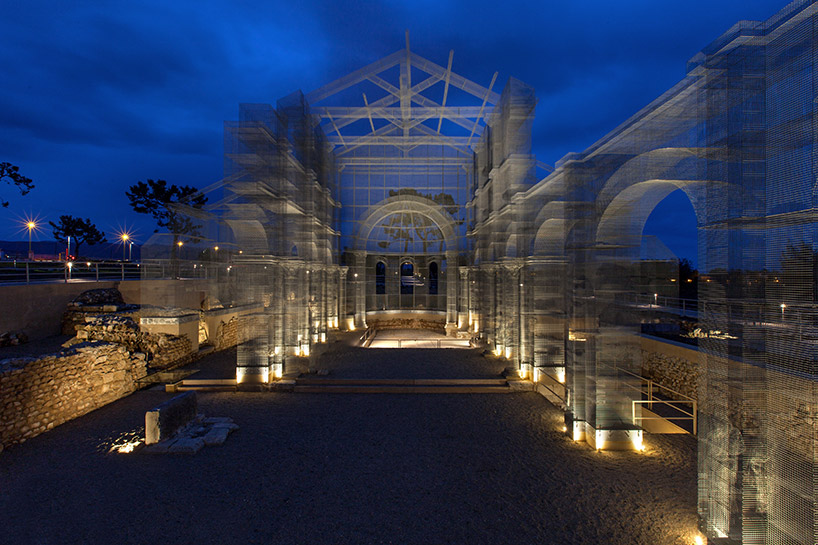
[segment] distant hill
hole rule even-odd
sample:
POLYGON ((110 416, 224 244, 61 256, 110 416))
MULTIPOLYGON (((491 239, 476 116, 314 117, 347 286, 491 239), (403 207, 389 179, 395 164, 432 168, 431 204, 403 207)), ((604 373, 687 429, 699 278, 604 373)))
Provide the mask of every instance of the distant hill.
MULTIPOLYGON (((122 260, 123 256, 122 244, 117 242, 109 242, 91 246, 83 243, 80 248, 81 255, 77 257, 100 260, 122 260)), ((31 246, 37 260, 64 259, 64 253, 66 249, 66 244, 54 241, 32 241, 31 246)), ((0 241, 0 259, 27 259, 29 245, 27 241, 0 241)), ((141 259, 141 246, 133 244, 130 257, 133 262, 141 259)), ((73 254, 77 250, 72 243, 71 250, 73 254)), ((126 247, 125 257, 128 258, 126 247)))

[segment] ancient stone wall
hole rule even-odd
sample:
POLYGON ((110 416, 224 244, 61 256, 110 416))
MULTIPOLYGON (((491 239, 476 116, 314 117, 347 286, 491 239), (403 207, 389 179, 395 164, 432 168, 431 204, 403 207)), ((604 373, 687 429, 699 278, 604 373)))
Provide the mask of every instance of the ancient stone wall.
POLYGON ((431 330, 440 333, 445 333, 445 320, 433 320, 418 318, 395 318, 381 317, 373 318, 367 317, 367 323, 377 330, 398 329, 418 329, 431 330))
POLYGON ((194 360, 194 356, 190 340, 184 336, 178 336, 162 333, 149 333, 141 331, 139 326, 131 317, 115 315, 103 315, 86 318, 86 323, 77 330, 75 339, 68 342, 103 341, 121 345, 131 352, 141 352, 147 354, 148 367, 152 369, 165 369, 186 364, 194 360))
POLYGON ((697 400, 698 396, 698 382, 700 365, 698 352, 694 349, 684 348, 664 341, 643 338, 641 344, 642 366, 641 375, 661 385, 697 400))
POLYGON ((230 347, 235 346, 239 343, 239 329, 238 325, 239 321, 236 317, 232 317, 228 322, 220 322, 213 340, 213 345, 216 350, 222 350, 230 347))
POLYGON ((80 344, 58 353, 35 358, 0 360, 0 448, 24 441, 131 393, 136 390, 136 381, 146 375, 146 357, 144 353, 132 353, 123 346, 102 342, 80 344))

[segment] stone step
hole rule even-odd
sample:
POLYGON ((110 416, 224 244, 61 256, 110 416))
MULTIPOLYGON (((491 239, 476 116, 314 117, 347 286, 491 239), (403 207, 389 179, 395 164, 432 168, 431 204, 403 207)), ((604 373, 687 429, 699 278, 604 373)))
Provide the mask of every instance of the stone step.
POLYGON ((296 385, 359 385, 372 386, 376 385, 391 386, 507 386, 507 379, 503 378, 469 379, 354 379, 332 378, 306 378, 296 378, 296 385))
POLYGON ((499 381, 492 379, 331 379, 323 382, 317 379, 310 380, 306 383, 299 378, 291 391, 298 393, 374 394, 378 393, 395 394, 487 394, 510 393, 514 391, 505 380, 499 381))
POLYGON ((235 379, 184 379, 175 383, 167 384, 165 389, 169 392, 196 391, 207 392, 236 391, 237 385, 235 379))

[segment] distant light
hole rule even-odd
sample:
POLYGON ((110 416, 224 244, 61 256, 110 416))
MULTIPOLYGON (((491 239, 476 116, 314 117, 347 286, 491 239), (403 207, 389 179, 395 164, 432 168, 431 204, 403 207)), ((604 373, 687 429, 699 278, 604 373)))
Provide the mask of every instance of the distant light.
POLYGON ((786 308, 788 306, 784 303, 783 302, 780 306, 782 310, 786 308))
POLYGON ((129 236, 127 233, 124 233, 121 235, 121 239, 124 241, 128 241, 130 237, 129 236))
POLYGON ((177 244, 179 247, 183 246, 183 240, 182 242, 181 240, 177 242, 177 244))
POLYGON ((215 246, 214 249, 216 251, 220 250, 219 249, 219 246, 215 246))
POLYGON ((27 228, 30 230, 35 229, 36 227, 36 223, 32 221, 29 221, 27 224, 27 228))
POLYGON ((89 267, 91 266, 91 263, 90 262, 86 262, 86 266, 89 267))
POLYGON ((67 265, 70 270, 73 266, 73 262, 70 262, 70 260, 67 264, 67 265))

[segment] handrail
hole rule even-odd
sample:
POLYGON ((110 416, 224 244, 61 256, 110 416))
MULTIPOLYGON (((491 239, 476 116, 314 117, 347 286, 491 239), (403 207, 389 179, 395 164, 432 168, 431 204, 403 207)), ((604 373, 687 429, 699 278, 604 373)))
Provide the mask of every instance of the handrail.
POLYGON ((678 401, 656 400, 631 400, 632 404, 632 418, 635 425, 639 425, 639 422, 646 420, 687 421, 691 421, 692 425, 692 435, 697 436, 697 401, 678 401), (642 405, 646 405, 661 404, 672 408, 685 416, 672 417, 660 416, 653 417, 636 416, 636 408, 637 404, 642 405), (691 408, 689 413, 680 407, 676 406, 677 403, 691 403, 691 408))
POLYGON ((665 386, 658 382, 617 366, 612 366, 615 370, 631 376, 640 380, 640 386, 636 387, 625 383, 626 387, 647 396, 647 400, 632 400, 632 418, 635 425, 645 419, 655 419, 692 421, 692 435, 697 435, 698 416, 697 409, 697 400, 692 397, 665 386), (678 417, 645 417, 636 415, 636 404, 650 405, 658 404, 668 407, 686 416, 678 417), (657 391, 664 392, 681 399, 661 399, 654 397, 657 391), (689 413, 679 406, 679 404, 692 406, 689 413))

